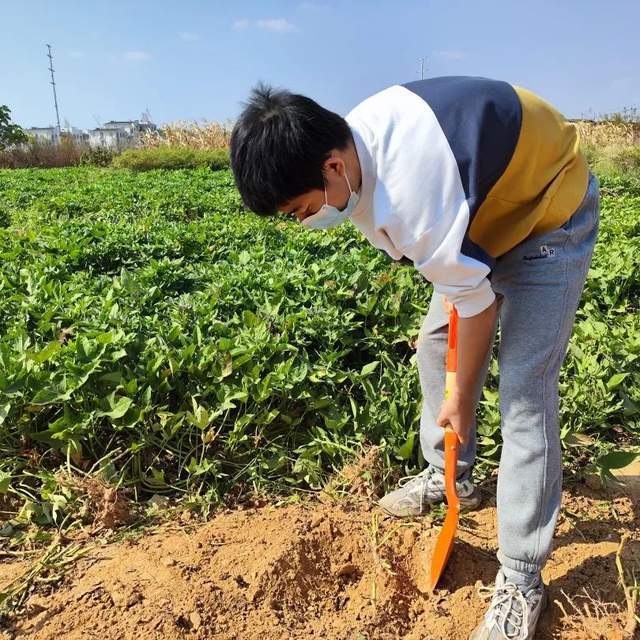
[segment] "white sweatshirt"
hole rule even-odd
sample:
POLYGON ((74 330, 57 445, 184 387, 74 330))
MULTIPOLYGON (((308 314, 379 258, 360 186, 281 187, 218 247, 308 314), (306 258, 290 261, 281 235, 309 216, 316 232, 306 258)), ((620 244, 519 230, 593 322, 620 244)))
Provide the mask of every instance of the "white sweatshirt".
POLYGON ((362 172, 360 199, 350 220, 374 246, 385 251, 396 261, 406 255, 437 291, 455 304, 461 317, 472 317, 487 308, 495 298, 489 279, 495 259, 530 235, 561 226, 577 208, 586 190, 588 172, 578 150, 576 130, 548 105, 531 93, 506 83, 479 78, 453 77, 432 79, 393 86, 363 101, 345 117, 352 132, 362 172))

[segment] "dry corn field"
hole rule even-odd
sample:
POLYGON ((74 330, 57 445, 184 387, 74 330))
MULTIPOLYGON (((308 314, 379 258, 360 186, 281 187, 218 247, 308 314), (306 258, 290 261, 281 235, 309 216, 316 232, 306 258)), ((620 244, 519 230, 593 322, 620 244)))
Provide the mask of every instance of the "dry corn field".
MULTIPOLYGON (((234 122, 228 121, 223 123, 204 121, 177 121, 163 125, 158 131, 146 133, 142 139, 142 146, 151 148, 160 147, 183 147, 205 149, 227 148, 234 122)), ((581 138, 584 144, 598 146, 617 146, 625 147, 640 144, 640 123, 631 121, 597 120, 574 120, 579 130, 581 138)))
POLYGON ((183 147, 201 149, 215 149, 228 147, 233 124, 231 121, 222 123, 203 121, 176 121, 162 126, 158 131, 148 132, 142 138, 141 146, 149 148, 164 147, 183 147))
POLYGON ((583 144, 597 146, 597 147, 608 146, 628 147, 640 144, 640 123, 636 122, 616 121, 609 121, 607 120, 599 121, 580 120, 575 122, 580 134, 583 144))

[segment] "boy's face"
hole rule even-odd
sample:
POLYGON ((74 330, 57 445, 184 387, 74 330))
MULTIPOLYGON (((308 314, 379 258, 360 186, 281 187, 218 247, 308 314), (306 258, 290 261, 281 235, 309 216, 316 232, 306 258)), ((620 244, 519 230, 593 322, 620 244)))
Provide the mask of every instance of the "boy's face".
MULTIPOLYGON (((341 210, 346 207, 350 196, 349 188, 344 176, 346 170, 354 190, 359 183, 359 166, 356 171, 353 167, 348 166, 345 152, 333 149, 331 157, 326 160, 323 166, 323 174, 326 187, 326 203, 341 210)), ((280 211, 288 215, 295 215, 299 222, 318 212, 325 203, 325 191, 318 189, 314 189, 294 198, 280 207, 280 211)))

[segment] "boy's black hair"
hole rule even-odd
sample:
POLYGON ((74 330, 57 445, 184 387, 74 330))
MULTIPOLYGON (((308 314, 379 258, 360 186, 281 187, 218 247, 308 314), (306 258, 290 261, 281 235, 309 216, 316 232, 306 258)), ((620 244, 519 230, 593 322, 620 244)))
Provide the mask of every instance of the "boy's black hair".
POLYGON ((328 158, 332 149, 344 149, 352 138, 349 126, 341 116, 325 109, 310 98, 283 90, 277 90, 261 83, 253 89, 250 99, 233 129, 230 144, 231 166, 237 186, 246 207, 259 214, 271 215, 291 199, 311 190, 324 188, 322 169, 323 162, 328 158))

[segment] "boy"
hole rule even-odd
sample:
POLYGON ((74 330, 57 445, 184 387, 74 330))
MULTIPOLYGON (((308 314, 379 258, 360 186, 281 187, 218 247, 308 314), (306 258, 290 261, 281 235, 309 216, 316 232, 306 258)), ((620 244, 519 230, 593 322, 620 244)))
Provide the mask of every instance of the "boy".
POLYGON ((444 500, 442 427, 450 422, 461 441, 457 492, 469 507, 480 502, 470 474, 475 454, 475 411, 485 379, 498 319, 502 328, 499 352, 501 417, 503 444, 497 490, 500 568, 488 610, 471 639, 531 639, 546 598, 540 573, 549 553, 561 497, 561 448, 559 435, 558 378, 595 243, 599 221, 599 188, 580 152, 576 128, 530 91, 503 82, 473 77, 441 77, 392 86, 358 104, 344 119, 305 97, 258 86, 231 134, 231 162, 237 185, 247 207, 260 214, 286 213, 313 230, 331 228, 349 219, 371 243, 397 260, 408 257, 435 289, 418 339, 417 356, 423 399, 420 437, 427 468, 379 501, 386 511, 395 516, 422 515, 431 503, 444 500), (456 305, 459 315, 457 390, 443 403, 447 328, 444 298, 456 305))

